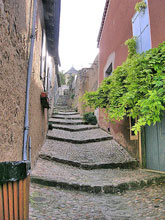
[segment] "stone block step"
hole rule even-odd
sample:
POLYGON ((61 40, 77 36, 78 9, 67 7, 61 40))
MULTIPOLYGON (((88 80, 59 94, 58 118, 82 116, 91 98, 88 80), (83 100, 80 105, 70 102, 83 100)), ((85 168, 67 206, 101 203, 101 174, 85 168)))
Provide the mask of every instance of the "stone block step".
POLYGON ((79 139, 76 140, 67 138, 63 138, 52 136, 47 135, 47 139, 54 140, 56 140, 70 143, 79 144, 90 143, 95 142, 99 142, 103 141, 110 140, 114 137, 110 136, 112 137, 106 137, 94 138, 88 139, 90 138, 86 139, 83 140, 79 139))
POLYGON ((77 112, 71 111, 73 112, 56 112, 53 114, 58 115, 63 115, 61 116, 65 115, 68 116, 66 115, 70 116, 75 115, 79 115, 79 113, 77 112))
POLYGON ((71 117, 67 116, 69 117, 65 116, 60 116, 52 115, 52 118, 57 119, 61 119, 74 120, 83 120, 83 118, 79 116, 74 117, 74 116, 71 117))
POLYGON ((40 153, 40 157, 47 160, 54 161, 85 169, 89 169, 112 168, 118 168, 116 167, 125 168, 135 168, 137 165, 137 161, 129 155, 129 153, 121 146, 115 141, 113 140, 108 141, 104 141, 104 145, 100 142, 84 144, 79 144, 65 143, 67 142, 62 143, 59 141, 50 140, 46 140, 46 141, 40 153))
POLYGON ((53 113, 52 116, 53 119, 54 117, 61 118, 61 117, 68 118, 82 118, 80 119, 84 118, 79 114, 73 114, 69 115, 64 113, 64 114, 53 113))
POLYGON ((67 110, 66 108, 66 110, 62 109, 54 109, 54 113, 68 113, 69 115, 73 113, 76 113, 70 109, 67 110))
POLYGON ((82 120, 72 120, 68 119, 70 120, 66 119, 57 119, 51 118, 50 117, 49 122, 53 124, 66 125, 85 125, 86 123, 82 120))
POLYGON ((107 140, 111 140, 113 138, 112 136, 101 129, 97 128, 99 129, 85 131, 77 132, 73 132, 73 133, 68 131, 56 129, 54 129, 48 132, 47 138, 49 139, 56 140, 73 143, 78 144, 88 143, 93 142, 98 142, 107 140))
POLYGON ((60 105, 62 106, 58 105, 54 107, 56 108, 54 109, 62 109, 66 110, 64 109, 69 110, 67 109, 71 110, 70 109, 68 106, 64 106, 60 105))
POLYGON ((53 163, 49 161, 45 160, 39 159, 35 168, 32 172, 31 177, 31 182, 54 187, 58 187, 71 190, 76 190, 89 192, 96 193, 113 193, 122 192, 126 190, 139 188, 156 183, 165 182, 165 175, 158 174, 156 173, 152 173, 145 171, 141 169, 134 170, 118 169, 111 169, 91 170, 87 170, 79 169, 75 167, 71 167, 67 165, 60 164, 55 162, 53 163))
POLYGON ((114 169, 118 168, 123 169, 135 169, 137 167, 138 163, 137 161, 132 161, 121 163, 83 163, 83 162, 81 163, 77 161, 68 160, 59 158, 54 156, 51 156, 47 154, 41 154, 38 156, 42 159, 54 162, 66 164, 70 166, 76 167, 87 170, 100 169, 114 169))
POLYGON ((75 132, 88 130, 97 129, 98 127, 98 125, 86 125, 82 124, 78 125, 67 125, 63 124, 65 125, 57 124, 53 124, 52 127, 54 129, 67 130, 65 131, 75 132))

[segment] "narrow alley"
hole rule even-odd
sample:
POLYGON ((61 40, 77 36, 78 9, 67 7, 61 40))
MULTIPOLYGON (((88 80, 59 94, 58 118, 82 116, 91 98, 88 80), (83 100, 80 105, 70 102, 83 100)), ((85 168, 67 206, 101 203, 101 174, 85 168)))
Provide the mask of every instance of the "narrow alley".
POLYGON ((128 154, 126 150, 113 140, 112 136, 95 125, 89 125, 85 124, 80 115, 72 110, 59 99, 52 116, 49 121, 52 129, 48 133, 46 142, 42 148, 36 165, 31 174, 30 216, 30 220, 35 219, 42 220, 46 219, 59 220, 75 220, 96 219, 101 220, 105 219, 109 220, 112 219, 116 220, 125 219, 165 219, 164 199, 165 186, 160 184, 158 187, 156 184, 162 181, 164 177, 160 174, 148 172, 137 168, 137 161, 128 154))
POLYGON ((165 220, 165 27, 165 0, 13 0, 0 0, 0 220, 165 220))

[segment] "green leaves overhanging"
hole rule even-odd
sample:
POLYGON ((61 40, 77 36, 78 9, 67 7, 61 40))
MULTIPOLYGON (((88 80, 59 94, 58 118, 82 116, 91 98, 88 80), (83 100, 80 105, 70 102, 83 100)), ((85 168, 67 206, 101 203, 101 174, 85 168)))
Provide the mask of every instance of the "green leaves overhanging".
POLYGON ((165 42, 158 46, 158 48, 154 48, 144 53, 140 54, 136 54, 127 59, 121 66, 119 66, 114 70, 112 75, 104 79, 96 92, 86 92, 81 100, 83 101, 85 105, 95 108, 105 108, 108 115, 108 120, 112 121, 115 120, 122 120, 125 116, 129 116, 133 118, 138 118, 137 122, 133 128, 134 132, 140 131, 142 126, 154 124, 161 121, 161 117, 164 113, 165 109, 165 42))

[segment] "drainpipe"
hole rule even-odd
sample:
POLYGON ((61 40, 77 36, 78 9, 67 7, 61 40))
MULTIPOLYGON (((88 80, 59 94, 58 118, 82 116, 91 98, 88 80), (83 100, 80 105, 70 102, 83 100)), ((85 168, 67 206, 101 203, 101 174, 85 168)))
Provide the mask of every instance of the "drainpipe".
POLYGON ((27 160, 27 144, 29 132, 29 95, 30 89, 31 75, 32 71, 33 55, 34 46, 35 38, 35 26, 36 22, 37 6, 37 0, 34 0, 33 5, 33 18, 32 27, 31 42, 30 51, 28 67, 27 77, 26 88, 26 95, 25 108, 25 112, 24 129, 24 134, 23 151, 23 160, 27 160))

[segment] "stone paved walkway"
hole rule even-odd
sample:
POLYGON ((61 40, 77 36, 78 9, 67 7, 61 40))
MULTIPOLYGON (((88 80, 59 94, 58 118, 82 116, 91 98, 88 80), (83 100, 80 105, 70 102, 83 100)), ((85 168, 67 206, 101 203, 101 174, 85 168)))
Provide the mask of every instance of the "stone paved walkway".
POLYGON ((74 191, 68 191, 56 188, 38 185, 33 183, 31 184, 30 205, 30 220, 161 220, 165 219, 165 185, 161 185, 157 186, 153 185, 149 187, 138 190, 128 191, 123 194, 119 193, 114 195, 108 194, 105 195, 101 194, 93 194, 85 193, 74 191))
POLYGON ((98 128, 98 129, 82 131, 80 132, 71 132, 63 130, 58 129, 54 129, 49 131, 47 137, 51 137, 55 139, 61 139, 62 141, 75 142, 79 142, 81 143, 90 142, 92 139, 94 143, 96 139, 97 140, 103 140, 112 139, 112 136, 106 132, 101 129, 98 128))
POLYGON ((76 120, 74 119, 80 119, 81 121, 82 118, 83 117, 79 115, 81 114, 77 114, 73 116, 73 115, 60 114, 56 115, 58 114, 54 114, 53 113, 52 118, 58 118, 62 119, 63 118, 76 120))
MULTIPOLYGON (((37 162, 36 166, 31 175, 30 219, 31 220, 35 219, 40 220, 46 219, 57 220, 84 220, 89 219, 106 220, 139 219, 137 220, 149 219, 153 220, 164 219, 165 213, 164 207, 165 185, 153 185, 164 182, 165 176, 157 173, 153 173, 140 169, 136 168, 137 163, 135 159, 130 156, 122 147, 113 140, 111 135, 93 125, 85 125, 81 118, 77 120, 80 116, 74 112, 68 112, 66 107, 59 113, 53 114, 53 118, 49 119, 53 124, 54 129, 48 132, 47 140, 40 153, 40 157, 37 162), (80 192, 81 191, 89 192, 88 193, 80 192), (136 191, 129 191, 132 190, 136 189, 136 191), (80 120, 82 124, 79 124, 80 120)), ((57 107, 60 111, 60 106, 57 107)))
POLYGON ((50 157, 54 157, 59 158, 65 160, 73 161, 81 163, 93 164, 114 163, 122 163, 130 161, 134 160, 133 159, 127 152, 124 148, 121 147, 118 143, 113 140, 108 140, 108 141, 92 143, 84 144, 75 144, 58 141, 52 140, 47 140, 42 149, 40 153, 40 154, 45 155, 49 155, 50 157))
POLYGON ((98 128, 98 125, 86 125, 82 124, 78 125, 71 125, 63 124, 65 125, 57 124, 53 124, 53 126, 52 124, 53 128, 58 129, 72 131, 72 132, 75 131, 88 130, 96 128, 98 128))
POLYGON ((52 118, 49 120, 53 123, 66 124, 72 123, 73 124, 77 124, 75 123, 80 124, 78 123, 84 124, 83 120, 78 119, 80 120, 75 119, 73 120, 63 118, 65 119, 60 119, 52 118))
POLYGON ((98 193, 102 192, 107 193, 114 193, 120 191, 120 192, 124 190, 129 189, 139 188, 152 183, 153 179, 153 183, 159 181, 161 175, 154 173, 150 173, 145 171, 141 169, 134 170, 118 169, 105 169, 87 170, 81 169, 63 164, 60 164, 55 162, 39 159, 35 168, 32 173, 32 182, 38 183, 50 186, 58 186, 62 188, 73 189, 82 191, 86 191, 98 193))

